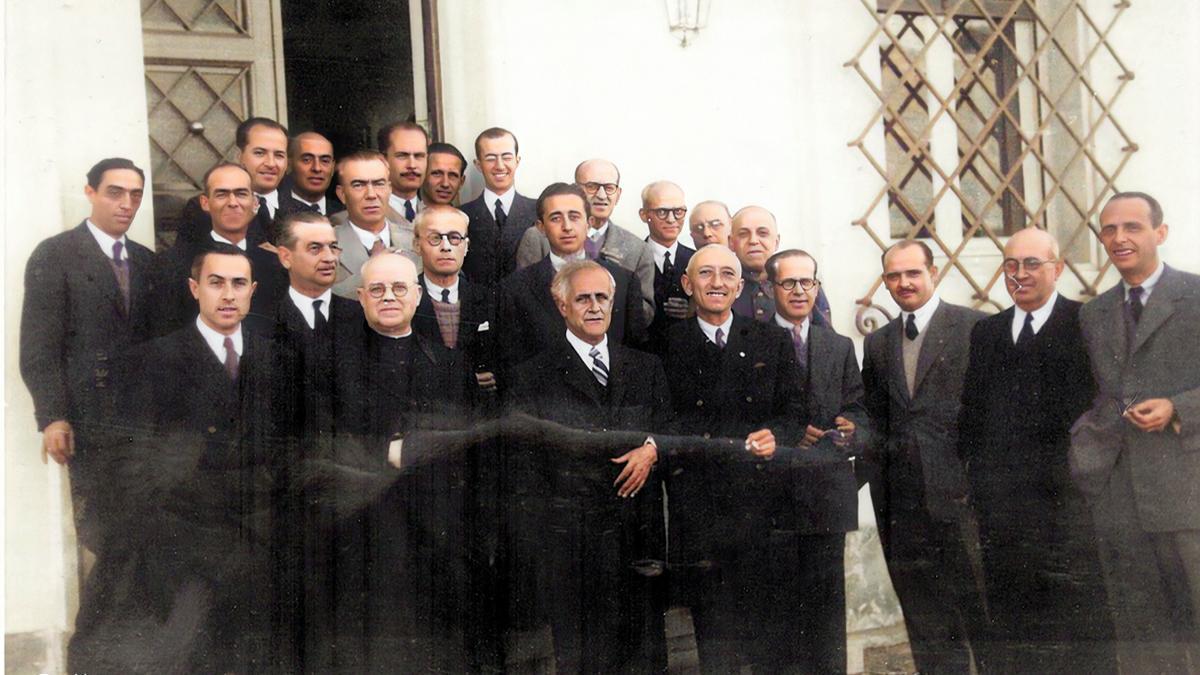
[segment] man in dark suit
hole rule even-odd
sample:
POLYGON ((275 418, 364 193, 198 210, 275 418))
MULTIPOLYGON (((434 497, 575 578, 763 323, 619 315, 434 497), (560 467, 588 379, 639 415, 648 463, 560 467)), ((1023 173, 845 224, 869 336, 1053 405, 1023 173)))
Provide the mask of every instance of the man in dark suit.
MULTIPOLYGON (((771 290, 766 283, 765 261, 777 251, 780 241, 776 218, 771 212, 760 206, 748 206, 739 210, 733 217, 731 224, 728 245, 737 255, 742 265, 745 282, 741 293, 734 304, 733 312, 761 321, 771 321, 775 313, 774 302, 771 290)), ((822 289, 818 289, 816 312, 812 319, 817 325, 830 325, 830 307, 822 289)))
MULTIPOLYGON (((588 259, 595 260, 604 259, 625 269, 635 276, 643 301, 644 318, 648 323, 654 315, 654 275, 653 258, 646 243, 631 232, 611 222, 611 215, 622 194, 619 171, 613 162, 602 159, 592 159, 580 163, 575 170, 575 183, 584 189, 590 208, 589 227, 583 248, 588 259)), ((529 228, 521 239, 517 253, 517 269, 540 262, 550 251, 548 240, 537 228, 529 228)))
POLYGON ((475 142, 475 165, 483 176, 485 188, 479 197, 462 205, 463 212, 467 214, 470 222, 468 234, 474 245, 464 262, 463 274, 470 280, 493 290, 500 281, 515 270, 517 249, 525 230, 532 226, 537 217, 535 200, 516 193, 514 185, 516 171, 520 162, 519 147, 516 137, 510 131, 494 127, 481 132, 475 142))
POLYGON ((790 507, 790 497, 780 491, 774 463, 761 462, 775 455, 776 444, 796 444, 807 416, 792 345, 785 331, 776 326, 734 315, 730 308, 742 284, 738 260, 729 249, 711 244, 693 255, 682 285, 696 305, 696 319, 677 324, 669 333, 666 368, 678 433, 744 441, 746 456, 702 456, 673 459, 666 482, 669 500, 673 586, 681 593, 676 600, 691 609, 701 667, 704 672, 734 672, 744 665, 771 663, 767 622, 773 611, 775 581, 771 565, 776 548, 771 534, 776 522, 790 507))
POLYGON ((437 205, 452 206, 457 198, 465 177, 467 162, 465 158, 457 148, 449 143, 436 142, 429 145, 427 169, 423 190, 423 203, 427 205, 437 205))
POLYGON ((863 377, 872 427, 881 437, 868 456, 877 470, 871 492, 888 568, 903 611, 917 669, 922 672, 967 672, 971 662, 968 644, 977 634, 983 610, 977 567, 978 541, 967 501, 967 483, 957 452, 957 426, 971 330, 983 313, 941 301, 935 291, 936 268, 930 248, 919 240, 904 240, 887 249, 882 257, 884 284, 902 311, 901 316, 866 338, 863 377))
POLYGON ((1130 672, 1184 672, 1200 661, 1200 462, 1200 444, 1194 431, 1200 415, 1200 364, 1193 349, 1200 329, 1200 277, 1164 265, 1158 251, 1169 233, 1158 201, 1143 192, 1114 194, 1100 214, 1100 239, 1123 281, 1081 308, 1079 318, 1099 393, 1072 430, 1070 463, 1073 480, 1088 496, 1092 508, 1117 637, 1121 668, 1130 672))
POLYGON ((439 342, 449 349, 461 351, 468 366, 473 368, 480 390, 491 391, 496 390, 494 330, 495 318, 492 297, 484 288, 465 279, 459 272, 470 243, 467 238, 468 220, 465 214, 452 206, 430 205, 419 215, 414 225, 415 242, 421 255, 423 271, 418 280, 424 291, 413 319, 413 331, 439 342))
MULTIPOLYGON (((788 598, 776 605, 785 611, 769 624, 779 651, 776 664, 794 664, 800 672, 829 673, 846 671, 846 621, 844 549, 846 533, 857 529, 858 489, 853 463, 848 459, 839 463, 794 468, 798 489, 794 499, 798 565, 793 573, 782 578, 780 593, 788 598)), ((802 250, 790 249, 775 254, 764 264, 777 307, 773 322, 790 332, 802 387, 806 390, 809 419, 800 447, 811 447, 826 440, 848 457, 858 455, 869 441, 862 380, 852 340, 812 321, 819 284, 816 259, 802 250)))
POLYGON ((243 251, 223 243, 196 256, 188 286, 200 312, 185 327, 138 347, 123 364, 121 390, 131 433, 105 457, 106 479, 116 494, 114 530, 122 534, 113 538, 86 587, 70 649, 70 669, 77 672, 168 671, 207 672, 256 671, 270 667, 272 660, 271 585, 268 459, 271 455, 270 344, 242 328, 254 288, 251 264, 243 251))
POLYGON ((272 325, 278 302, 287 291, 287 279, 273 248, 253 243, 249 238, 250 228, 256 217, 251 175, 242 166, 226 162, 211 168, 204 178, 206 191, 200 198, 201 207, 210 219, 211 227, 200 241, 180 240, 170 249, 159 254, 156 260, 159 322, 157 332, 164 335, 188 323, 193 317, 195 304, 188 287, 192 262, 199 253, 210 250, 221 244, 232 245, 245 252, 253 267, 257 288, 251 303, 252 324, 256 330, 272 325))
MULTIPOLYGON (((253 216, 246 237, 252 245, 272 242, 272 222, 280 205, 279 187, 287 169, 288 153, 288 131, 275 120, 261 117, 252 117, 238 125, 235 135, 235 143, 239 150, 238 163, 251 175, 253 195, 251 209, 253 216)), ((201 202, 202 194, 187 201, 181 215, 177 232, 176 242, 184 242, 191 246, 205 242, 213 224, 201 202)))
MULTIPOLYGON (((662 672, 666 667, 663 613, 653 581, 661 575, 665 558, 661 486, 652 469, 657 460, 657 446, 651 436, 638 448, 615 447, 607 456, 564 456, 550 448, 528 462, 526 481, 545 501, 535 519, 535 532, 544 536, 539 552, 532 556, 553 636, 558 672, 662 672)), ((610 273, 594 261, 577 261, 566 264, 554 277, 551 291, 566 327, 550 348, 513 370, 510 394, 516 408, 535 417, 587 431, 666 429, 670 418, 669 391, 658 359, 608 340, 615 283, 610 273)))
MULTIPOLYGON (((299 210, 309 210, 328 217, 345 210, 345 206, 335 196, 328 194, 334 173, 334 151, 332 143, 322 135, 314 131, 307 131, 292 137, 288 151, 290 173, 284 177, 279 186, 279 208, 276 212, 276 219, 282 214, 299 210)), ((272 239, 277 233, 271 232, 272 239)))
POLYGON ((424 207, 420 190, 424 182, 427 169, 429 138, 425 129, 414 122, 398 121, 381 128, 377 135, 377 150, 384 155, 388 165, 391 191, 388 197, 386 217, 397 224, 406 235, 411 232, 415 217, 424 207))
POLYGON ((985 639, 977 648, 983 672, 1116 672, 1111 625, 1106 614, 1095 609, 1106 605, 1091 519, 1081 494, 1070 483, 1067 457, 1070 426, 1091 403, 1095 389, 1078 322, 1080 304, 1059 296, 1054 285, 1064 267, 1055 238, 1045 231, 1031 228, 1016 232, 1005 245, 1003 266, 1007 288, 1016 306, 978 322, 973 330, 959 421, 959 450, 970 485, 972 504, 978 520, 989 611, 985 639))
POLYGON ((75 228, 41 242, 26 264, 25 291, 20 330, 20 372, 33 398, 36 422, 43 435, 42 453, 60 464, 69 464, 76 523, 81 542, 94 551, 100 544, 99 524, 94 521, 92 453, 102 451, 103 433, 115 411, 110 395, 113 384, 110 374, 116 357, 133 344, 149 337, 154 311, 151 267, 153 252, 125 237, 143 197, 144 173, 127 158, 111 158, 100 161, 89 170, 84 192, 92 206, 90 216, 75 228))
MULTIPOLYGON (((501 288, 498 320, 502 322, 500 351, 504 367, 512 367, 554 344, 564 329, 563 319, 551 295, 551 282, 555 273, 568 262, 584 258, 583 243, 587 227, 588 205, 583 189, 574 184, 554 183, 546 188, 536 202, 537 226, 550 242, 551 252, 537 264, 520 270, 505 280, 501 288)), ((612 263, 599 261, 616 279, 612 319, 608 333, 613 342, 633 346, 641 345, 645 340, 645 325, 642 313, 642 300, 629 272, 612 263)))
POLYGON ((646 186, 642 192, 642 205, 638 215, 647 224, 650 234, 646 241, 653 263, 654 315, 649 330, 649 350, 662 357, 666 346, 666 336, 670 327, 688 318, 690 309, 687 296, 684 292, 681 279, 694 250, 677 242, 682 229, 682 219, 686 211, 683 190, 677 185, 668 181, 657 181, 646 186))

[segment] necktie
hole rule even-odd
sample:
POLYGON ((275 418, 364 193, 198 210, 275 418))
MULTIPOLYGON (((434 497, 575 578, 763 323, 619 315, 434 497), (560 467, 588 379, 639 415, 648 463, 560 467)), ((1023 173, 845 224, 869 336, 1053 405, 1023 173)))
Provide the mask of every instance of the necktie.
POLYGON ((404 206, 405 210, 405 217, 407 221, 412 222, 415 218, 415 211, 412 204, 412 200, 405 200, 404 206))
POLYGON ((270 210, 266 199, 262 196, 258 196, 260 206, 257 213, 257 218, 263 222, 269 222, 271 218, 270 210))
POLYGON ((123 243, 120 240, 113 243, 112 252, 112 262, 117 283, 123 299, 123 307, 127 313, 130 305, 130 293, 129 270, 127 261, 122 258, 123 243))
POLYGON ((1033 328, 1033 317, 1031 313, 1026 313, 1026 314, 1023 326, 1019 334, 1016 344, 1019 346, 1025 345, 1034 338, 1035 334, 1033 328))
POLYGON ((1128 289, 1129 301, 1131 314, 1135 323, 1139 322, 1144 309, 1144 305, 1142 301, 1144 290, 1141 286, 1136 286, 1128 289))
POLYGON ((441 302, 448 304, 450 303, 450 293, 449 289, 441 289, 441 302))
POLYGON ((319 331, 324 330, 328 324, 327 320, 321 310, 321 307, 324 301, 319 299, 313 301, 314 321, 314 330, 319 331))
POLYGON ((601 354, 597 347, 593 347, 589 352, 589 356, 593 359, 592 372, 601 386, 607 386, 609 375, 608 369, 600 358, 601 354))
POLYGON ((318 213, 321 213, 320 205, 318 203, 306 204, 307 210, 318 213))
POLYGON ((494 213, 495 221, 498 227, 502 228, 506 225, 507 217, 502 205, 501 199, 497 198, 495 202, 495 211, 494 213))
POLYGON ((377 255, 383 253, 386 249, 381 237, 376 237, 376 238, 369 251, 369 255, 372 257, 377 255))
POLYGON ((593 260, 597 258, 599 251, 599 246, 595 240, 590 236, 585 238, 585 252, 588 259, 593 260))
POLYGON ((909 312, 905 326, 905 335, 910 340, 915 340, 919 334, 915 321, 915 315, 909 312))
POLYGON ((792 339, 797 362, 803 372, 807 367, 807 361, 808 355, 806 346, 806 342, 803 336, 801 325, 794 325, 792 331, 792 339))
POLYGON ((672 280, 674 275, 674 269, 670 251, 666 251, 664 254, 664 258, 662 268, 662 275, 667 278, 668 281, 672 280))
POLYGON ((722 328, 718 328, 715 334, 715 343, 718 348, 723 350, 726 345, 725 335, 722 328))
POLYGON ((237 382, 239 363, 239 358, 232 339, 229 335, 224 338, 224 347, 226 351, 226 357, 224 362, 224 366, 231 380, 237 382))

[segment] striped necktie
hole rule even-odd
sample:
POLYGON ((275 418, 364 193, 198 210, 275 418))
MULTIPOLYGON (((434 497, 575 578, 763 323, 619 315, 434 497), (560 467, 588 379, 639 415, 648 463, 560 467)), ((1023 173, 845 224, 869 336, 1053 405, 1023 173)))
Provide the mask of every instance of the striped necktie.
POLYGON ((601 359, 601 353, 595 346, 589 351, 589 355, 592 359, 592 371, 601 386, 607 386, 609 375, 609 371, 601 359))

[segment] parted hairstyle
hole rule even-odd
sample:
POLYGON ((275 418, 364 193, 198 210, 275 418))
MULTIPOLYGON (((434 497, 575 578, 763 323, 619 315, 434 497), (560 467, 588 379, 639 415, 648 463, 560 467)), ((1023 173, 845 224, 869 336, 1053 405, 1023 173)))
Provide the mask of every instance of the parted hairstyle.
POLYGON ((277 121, 263 117, 251 117, 239 124, 236 130, 235 137, 235 143, 239 150, 244 150, 248 142, 248 136, 251 130, 256 127, 261 126, 277 130, 283 133, 285 137, 289 135, 287 129, 277 121))
POLYGON ((138 167, 129 159, 118 157, 102 159, 90 168, 86 175, 87 179, 87 184, 94 189, 98 189, 103 179, 104 173, 111 170, 130 170, 136 172, 144 183, 145 177, 143 170, 138 167))
POLYGON ((928 245, 922 241, 914 239, 906 239, 897 242, 885 249, 881 256, 881 267, 886 268, 886 258, 889 253, 894 250, 902 250, 913 247, 918 247, 923 251, 926 268, 931 268, 935 265, 932 251, 928 245))
POLYGON ((429 145, 429 136, 427 131, 423 127, 416 123, 411 121, 398 120, 386 125, 379 130, 376 139, 376 146, 379 152, 386 154, 390 145, 391 136, 395 131, 402 130, 418 131, 425 137, 425 141, 427 146, 429 145))
POLYGON ((1153 228, 1159 227, 1163 222, 1164 217, 1162 208, 1159 202, 1152 196, 1146 193, 1137 191, 1128 191, 1126 192, 1119 192, 1115 194, 1107 201, 1105 207, 1115 201, 1123 199, 1139 199, 1145 202, 1149 206, 1151 223, 1153 228))
POLYGON ((536 202, 536 209, 537 217, 539 221, 543 218, 545 203, 551 197, 566 195, 573 195, 579 197, 583 203, 585 215, 591 217, 591 211, 590 204, 583 189, 579 185, 572 183, 555 182, 547 186, 540 195, 536 202))
POLYGON ((343 169, 346 164, 353 161, 377 161, 382 162, 386 169, 388 167, 387 160, 384 154, 378 151, 367 149, 361 149, 343 156, 339 159, 336 167, 340 184, 344 178, 344 173, 343 169))
POLYGON ((297 244, 297 238, 295 234, 295 226, 300 223, 321 224, 332 225, 327 217, 317 212, 304 209, 299 209, 280 213, 276 216, 273 229, 274 233, 274 243, 278 246, 291 249, 297 244))
POLYGON ((795 257, 805 257, 812 261, 813 265, 813 277, 817 276, 818 265, 816 259, 809 253, 801 249, 787 249, 774 254, 765 262, 765 270, 769 281, 775 283, 778 279, 778 267, 780 262, 784 259, 795 257))
POLYGON ((516 136, 509 130, 499 127, 491 127, 481 132, 475 140, 474 147, 477 158, 480 158, 480 142, 484 139, 496 139, 508 136, 512 138, 514 143, 514 154, 519 155, 519 143, 516 136))
POLYGON ((242 257, 250 268, 250 280, 253 281, 253 266, 247 253, 236 246, 221 242, 213 244, 211 248, 200 252, 193 257, 190 272, 191 279, 200 282, 200 272, 207 257, 214 255, 225 255, 242 257))
POLYGON ((467 166, 467 161, 464 155, 452 144, 441 142, 433 142, 428 147, 428 155, 439 154, 448 154, 457 157, 460 162, 460 172, 465 173, 467 166))

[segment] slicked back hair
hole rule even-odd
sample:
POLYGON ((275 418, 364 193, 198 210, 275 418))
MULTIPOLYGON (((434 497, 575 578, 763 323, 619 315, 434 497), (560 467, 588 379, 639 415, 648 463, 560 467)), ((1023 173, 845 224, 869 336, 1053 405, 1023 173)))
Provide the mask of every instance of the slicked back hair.
POLYGON ((557 301, 568 302, 572 283, 574 278, 577 274, 586 270, 599 270, 604 271, 609 281, 610 303, 615 292, 615 280, 609 271, 594 261, 590 260, 577 260, 566 263, 555 275, 551 284, 551 294, 557 301))
POLYGON ((300 209, 277 214, 274 224, 274 243, 278 246, 293 249, 297 242, 297 238, 295 234, 295 226, 300 223, 332 225, 327 217, 319 213, 305 209, 300 209))
POLYGON ((230 167, 236 168, 240 170, 250 177, 249 172, 242 165, 232 162, 226 161, 222 161, 212 167, 205 173, 203 178, 204 194, 207 195, 210 187, 209 182, 212 175, 219 170, 230 167))
POLYGON ((285 137, 289 136, 287 129, 278 122, 269 118, 261 117, 251 117, 239 124, 236 130, 235 137, 235 143, 239 150, 244 150, 248 143, 248 137, 251 130, 256 127, 260 126, 281 131, 285 137))
POLYGON ((430 141, 428 133, 423 127, 416 123, 411 121, 395 121, 379 129, 376 139, 377 148, 380 153, 386 154, 390 146, 391 137, 394 132, 400 130, 418 131, 424 136, 427 147, 430 141))
POLYGON ((217 242, 207 249, 196 254, 193 258, 190 271, 190 275, 192 279, 198 282, 200 281, 200 273, 207 257, 214 255, 224 255, 240 257, 246 261, 247 265, 250 269, 249 279, 253 282, 253 266, 247 253, 236 246, 221 242, 217 242))
POLYGON ((906 239, 897 242, 885 249, 881 256, 881 268, 886 269, 886 258, 888 254, 894 250, 902 250, 914 247, 919 247, 922 251, 924 255, 925 263, 927 269, 931 269, 934 265, 933 253, 929 246, 923 241, 915 239, 906 239))
POLYGON ((546 187, 538 198, 536 204, 537 219, 541 221, 544 215, 544 209, 546 201, 552 197, 566 195, 574 195, 580 198, 583 203, 585 215, 590 217, 591 213, 590 205, 582 188, 576 184, 571 183, 555 182, 546 187))
POLYGON ((344 156, 338 160, 336 168, 338 175, 339 184, 343 179, 344 171, 344 167, 347 163, 357 161, 379 161, 388 169, 387 159, 383 153, 378 151, 367 149, 361 149, 344 156))
POLYGON ((514 154, 519 155, 519 143, 515 135, 509 130, 499 127, 491 127, 481 132, 475 140, 474 146, 477 159, 481 159, 480 142, 484 139, 496 139, 508 136, 512 138, 514 143, 514 154))
POLYGON ((434 142, 429 145, 427 151, 428 155, 439 154, 447 154, 455 156, 459 160, 461 165, 460 172, 465 174, 468 162, 463 154, 452 144, 441 142, 434 142))
POLYGON ((93 189, 98 189, 103 179, 104 173, 111 170, 130 170, 135 172, 139 175, 144 185, 145 177, 143 170, 138 167, 129 159, 118 157, 102 159, 90 168, 86 175, 87 179, 87 184, 93 189))
POLYGON ((430 204, 417 213, 413 223, 414 248, 419 248, 415 241, 421 236, 423 230, 423 226, 428 214, 443 212, 449 213, 452 212, 460 219, 463 229, 463 235, 466 236, 469 224, 469 216, 457 208, 449 205, 434 204, 430 204))
POLYGON ((799 257, 807 258, 813 262, 813 277, 817 276, 818 265, 816 259, 809 253, 801 249, 787 249, 778 252, 769 257, 765 264, 765 270, 769 281, 773 283, 778 280, 778 268, 780 261, 788 258, 799 257))
POLYGON ((1110 204, 1115 201, 1123 199, 1139 199, 1145 202, 1149 207, 1151 223, 1152 227, 1157 228, 1162 224, 1164 219, 1163 210, 1159 202, 1152 196, 1146 193, 1137 191, 1127 191, 1114 194, 1106 203, 1105 208, 1110 204))

